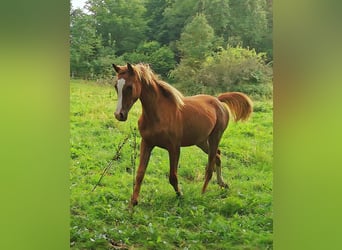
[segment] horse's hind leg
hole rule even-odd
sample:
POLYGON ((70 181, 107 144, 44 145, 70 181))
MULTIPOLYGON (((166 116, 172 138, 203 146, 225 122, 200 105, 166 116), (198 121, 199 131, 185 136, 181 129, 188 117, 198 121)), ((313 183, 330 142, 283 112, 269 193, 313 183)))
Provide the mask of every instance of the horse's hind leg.
MULTIPOLYGON (((211 133, 211 134, 208 139, 208 150, 209 148, 208 157, 208 164, 206 169, 205 180, 202 190, 202 193, 204 193, 211 178, 212 178, 212 174, 214 170, 216 162, 216 158, 218 151, 218 145, 220 140, 223 133, 223 131, 218 128, 211 133)), ((221 173, 221 169, 215 169, 220 173, 221 173)))
POLYGON ((221 169, 222 171, 221 162, 221 153, 220 149, 217 150, 216 161, 216 167, 217 181, 219 185, 220 186, 224 188, 228 188, 228 184, 225 183, 222 176, 222 172, 221 169))
POLYGON ((177 175, 178 165, 180 153, 180 147, 173 147, 175 148, 168 149, 169 154, 170 166, 169 181, 170 183, 173 187, 177 195, 181 197, 182 193, 178 185, 178 179, 177 175))
MULTIPOLYGON (((224 181, 222 175, 222 173, 221 168, 222 170, 221 163, 221 152, 219 148, 218 147, 217 152, 215 157, 216 169, 213 170, 216 171, 217 177, 217 182, 221 187, 228 188, 228 186, 224 181)), ((207 141, 206 141, 196 145, 200 148, 207 154, 209 153, 209 146, 207 141)), ((208 165, 207 166, 208 168, 208 165)))
POLYGON ((208 164, 206 168, 205 179, 205 181, 202 190, 202 194, 205 193, 207 186, 212 177, 212 174, 214 170, 215 164, 215 157, 217 152, 218 146, 216 143, 211 143, 209 141, 208 163, 208 164))

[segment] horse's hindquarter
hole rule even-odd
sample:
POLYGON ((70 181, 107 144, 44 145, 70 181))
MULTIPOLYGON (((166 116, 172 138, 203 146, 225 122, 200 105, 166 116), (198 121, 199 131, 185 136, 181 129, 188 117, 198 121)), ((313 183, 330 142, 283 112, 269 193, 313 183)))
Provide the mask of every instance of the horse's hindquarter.
POLYGON ((217 123, 218 115, 218 109, 221 109, 221 105, 217 98, 211 96, 205 95, 196 95, 198 96, 187 97, 184 99, 185 105, 182 110, 183 130, 182 146, 186 146, 195 145, 207 140, 208 136, 210 135, 217 123))

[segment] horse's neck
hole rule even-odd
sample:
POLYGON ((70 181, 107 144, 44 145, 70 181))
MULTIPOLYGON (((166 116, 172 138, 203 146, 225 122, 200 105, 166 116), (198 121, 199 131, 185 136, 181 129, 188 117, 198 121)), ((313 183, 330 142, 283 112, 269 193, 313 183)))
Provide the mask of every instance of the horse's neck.
POLYGON ((143 113, 142 114, 144 120, 151 122, 159 122, 161 111, 162 113, 160 102, 162 101, 163 95, 161 94, 157 85, 153 85, 151 86, 143 86, 140 98, 140 100, 142 104, 143 113))

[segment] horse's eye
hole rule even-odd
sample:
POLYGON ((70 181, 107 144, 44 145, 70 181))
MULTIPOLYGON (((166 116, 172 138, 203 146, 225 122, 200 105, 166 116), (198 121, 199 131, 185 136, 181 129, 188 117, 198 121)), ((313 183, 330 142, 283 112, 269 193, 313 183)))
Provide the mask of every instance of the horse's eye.
POLYGON ((130 85, 128 86, 127 87, 126 89, 129 91, 132 91, 132 86, 130 85))

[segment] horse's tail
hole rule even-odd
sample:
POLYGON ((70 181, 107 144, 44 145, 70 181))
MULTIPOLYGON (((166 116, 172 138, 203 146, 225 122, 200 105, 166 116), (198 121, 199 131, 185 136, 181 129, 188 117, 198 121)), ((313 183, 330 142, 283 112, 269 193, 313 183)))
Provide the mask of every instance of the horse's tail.
POLYGON ((219 95, 218 98, 221 102, 226 103, 229 108, 231 114, 234 118, 235 122, 240 120, 244 121, 248 119, 250 116, 253 110, 253 105, 251 99, 246 95, 242 93, 238 92, 227 92, 219 95))

